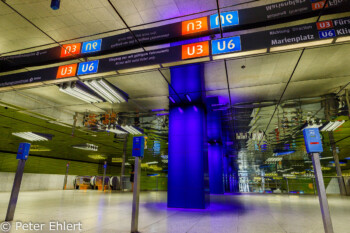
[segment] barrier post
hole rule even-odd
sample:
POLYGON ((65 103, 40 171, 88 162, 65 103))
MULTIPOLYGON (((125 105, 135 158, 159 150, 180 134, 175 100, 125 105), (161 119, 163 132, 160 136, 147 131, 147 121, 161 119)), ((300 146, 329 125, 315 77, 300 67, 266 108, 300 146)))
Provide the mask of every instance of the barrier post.
POLYGON ((306 149, 311 156, 313 165, 318 194, 321 211, 324 228, 325 233, 334 233, 330 214, 329 209, 324 183, 319 155, 323 150, 321 138, 318 128, 305 128, 303 131, 306 149))
POLYGON ((135 163, 134 170, 135 168, 134 181, 133 199, 132 206, 132 212, 131 231, 133 233, 137 233, 138 231, 138 226, 139 206, 140 182, 141 164, 140 166, 141 160, 142 156, 143 158, 144 152, 144 138, 145 137, 142 136, 138 137, 134 137, 133 140, 133 147, 132 156, 135 157, 135 163))
POLYGON ((102 191, 106 190, 105 189, 105 181, 106 173, 107 165, 107 161, 105 161, 104 164, 104 171, 103 178, 102 187, 102 191))
POLYGON ((6 216, 5 221, 11 221, 13 220, 16 207, 19 193, 22 179, 25 165, 26 161, 28 158, 30 148, 31 144, 29 143, 20 143, 19 149, 17 154, 18 164, 14 180, 10 198, 9 202, 6 216))
POLYGON ((66 166, 66 171, 64 181, 63 190, 66 190, 67 186, 67 182, 69 167, 69 161, 66 166))

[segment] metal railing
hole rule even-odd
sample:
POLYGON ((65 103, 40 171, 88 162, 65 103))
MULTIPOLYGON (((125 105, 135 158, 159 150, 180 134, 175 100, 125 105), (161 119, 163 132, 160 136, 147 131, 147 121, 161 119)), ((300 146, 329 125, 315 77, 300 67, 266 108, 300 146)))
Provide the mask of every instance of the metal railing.
MULTIPOLYGON (((298 194, 310 194, 317 195, 317 189, 315 179, 314 177, 296 178, 290 178, 285 177, 282 179, 271 179, 271 177, 265 177, 265 182, 257 182, 249 184, 250 192, 261 193, 275 193, 298 194)), ((337 177, 339 176, 325 176, 323 177, 327 195, 328 194, 340 194, 339 182, 344 182, 346 189, 348 195, 350 195, 350 176, 337 177)))

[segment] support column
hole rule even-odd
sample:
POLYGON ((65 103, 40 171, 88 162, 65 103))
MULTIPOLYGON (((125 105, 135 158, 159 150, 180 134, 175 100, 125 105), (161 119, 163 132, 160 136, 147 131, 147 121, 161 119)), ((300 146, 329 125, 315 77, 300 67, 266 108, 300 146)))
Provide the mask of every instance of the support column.
POLYGON ((210 189, 210 194, 224 194, 223 169, 223 151, 222 138, 221 115, 221 111, 212 111, 212 105, 219 104, 219 100, 218 97, 211 97, 206 99, 207 107, 207 133, 209 145, 208 146, 209 183, 210 189))
POLYGON ((123 152, 121 168, 120 183, 120 189, 123 193, 124 188, 124 184, 123 180, 125 173, 125 168, 126 152, 127 148, 128 134, 125 134, 124 141, 123 152))
MULTIPOLYGON (((336 150, 336 145, 335 143, 333 131, 328 131, 328 135, 330 144, 332 150, 332 154, 334 159, 336 171, 338 179, 339 188, 340 192, 340 195, 346 195, 346 191, 341 169, 339 161, 339 157, 336 150)), ((324 109, 325 107, 325 117, 327 121, 331 121, 331 117, 333 112, 337 109, 335 100, 335 96, 331 95, 326 95, 325 98, 324 109)))
POLYGON ((208 203, 209 199, 208 164, 206 129, 206 116, 205 107, 203 104, 204 82, 203 68, 202 64, 188 65, 170 68, 171 74, 171 87, 169 87, 170 99, 175 101, 170 100, 169 117, 169 140, 168 183, 168 207, 179 208, 191 208, 204 209, 208 203))

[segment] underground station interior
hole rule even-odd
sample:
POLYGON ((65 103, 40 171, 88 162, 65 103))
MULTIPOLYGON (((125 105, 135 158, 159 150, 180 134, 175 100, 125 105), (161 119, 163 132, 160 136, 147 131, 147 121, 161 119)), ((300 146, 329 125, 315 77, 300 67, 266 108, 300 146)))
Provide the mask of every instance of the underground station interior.
POLYGON ((350 233, 350 0, 259 0, 0 0, 0 232, 68 232, 229 233, 350 233))

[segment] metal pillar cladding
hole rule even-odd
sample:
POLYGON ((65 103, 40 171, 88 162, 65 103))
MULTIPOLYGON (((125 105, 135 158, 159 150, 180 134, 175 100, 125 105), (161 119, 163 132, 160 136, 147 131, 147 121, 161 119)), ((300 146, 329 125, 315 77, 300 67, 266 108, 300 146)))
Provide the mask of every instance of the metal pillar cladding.
POLYGON ((167 203, 169 208, 183 208, 204 209, 209 203, 209 185, 207 139, 206 124, 206 111, 204 103, 204 85, 203 64, 192 64, 170 68, 171 76, 171 86, 169 86, 170 99, 169 106, 169 147, 168 151, 169 155, 168 162, 168 196, 167 203))
POLYGON ((344 181, 342 174, 342 173, 339 161, 339 157, 336 150, 336 145, 335 143, 333 131, 329 131, 328 133, 330 144, 332 149, 333 159, 334 157, 334 162, 338 179, 339 187, 341 196, 342 195, 346 195, 346 191, 344 181))
POLYGON ((68 162, 66 166, 66 169, 64 181, 63 190, 66 190, 67 186, 66 188, 67 184, 67 180, 68 176, 69 168, 70 163, 68 162))
POLYGON ((123 179, 125 174, 125 163, 127 147, 128 135, 129 134, 125 134, 124 141, 123 153, 122 160, 121 170, 120 183, 120 190, 123 191, 124 189, 124 183, 123 179))
POLYGON ((5 221, 11 221, 13 220, 16 207, 21 184, 24 168, 26 160, 19 159, 17 169, 12 189, 9 203, 6 216, 5 221))
POLYGON ((320 161, 319 154, 320 153, 311 153, 312 160, 314 169, 316 184, 317 184, 317 188, 319 200, 321 211, 323 222, 325 233, 334 233, 333 228, 327 200, 326 192, 323 179, 320 161))
POLYGON ((19 193, 22 179, 26 160, 28 159, 29 152, 31 144, 29 143, 20 143, 17 154, 18 164, 14 180, 10 198, 6 215, 5 220, 6 221, 11 221, 13 220, 16 207, 19 193))
POLYGON ((210 191, 211 194, 224 194, 223 165, 223 156, 224 152, 223 151, 222 138, 221 115, 221 111, 214 111, 212 106, 220 103, 218 97, 210 97, 206 99, 207 111, 207 135, 209 144, 208 147, 209 183, 210 191))
POLYGON ((104 167, 103 165, 104 169, 103 177, 102 186, 102 191, 106 190, 105 189, 105 183, 106 173, 107 165, 107 161, 104 161, 104 167))
POLYGON ((132 209, 132 217, 131 228, 131 232, 134 233, 138 232, 138 227, 139 207, 139 203, 140 185, 141 165, 141 158, 139 157, 135 157, 135 165, 134 184, 133 196, 132 209))

